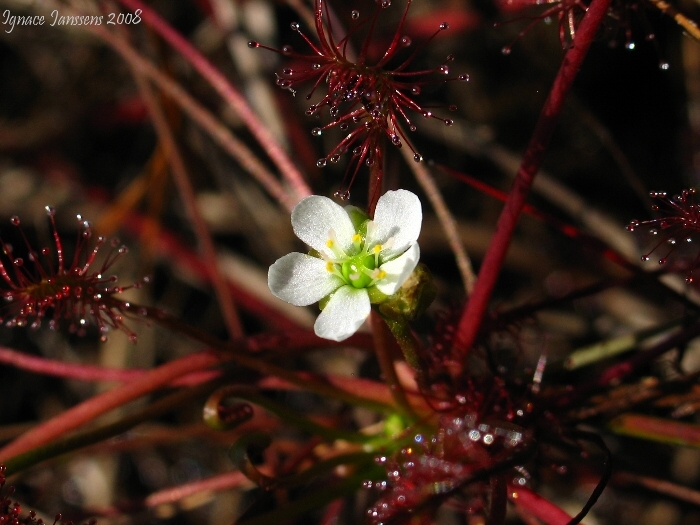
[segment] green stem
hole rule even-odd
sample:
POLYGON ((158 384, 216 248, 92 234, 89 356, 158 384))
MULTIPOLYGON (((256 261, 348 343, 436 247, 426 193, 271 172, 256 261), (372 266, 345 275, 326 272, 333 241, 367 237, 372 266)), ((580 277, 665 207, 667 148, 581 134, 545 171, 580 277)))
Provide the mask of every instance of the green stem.
POLYGON ((391 354, 390 343, 387 330, 387 326, 380 315, 376 310, 372 310, 371 317, 372 327, 375 343, 375 349, 379 365, 384 379, 388 385, 392 396, 394 400, 405 416, 409 417, 413 422, 417 421, 418 417, 407 399, 406 394, 399 380, 395 370, 394 361, 391 354))
POLYGON ((421 358, 419 352, 419 346, 406 320, 387 317, 383 317, 384 321, 399 345, 407 362, 417 373, 419 379, 423 377, 426 369, 424 361, 421 358))

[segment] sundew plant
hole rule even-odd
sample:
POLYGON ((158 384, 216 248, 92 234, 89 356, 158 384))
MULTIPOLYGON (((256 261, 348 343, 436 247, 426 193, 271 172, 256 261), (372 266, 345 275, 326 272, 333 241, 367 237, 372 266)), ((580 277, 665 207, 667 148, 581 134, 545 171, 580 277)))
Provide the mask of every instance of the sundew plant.
POLYGON ((473 525, 688 525, 700 522, 700 202, 696 190, 700 169, 700 49, 697 2, 664 1, 270 0, 0 0, 0 524, 473 525))

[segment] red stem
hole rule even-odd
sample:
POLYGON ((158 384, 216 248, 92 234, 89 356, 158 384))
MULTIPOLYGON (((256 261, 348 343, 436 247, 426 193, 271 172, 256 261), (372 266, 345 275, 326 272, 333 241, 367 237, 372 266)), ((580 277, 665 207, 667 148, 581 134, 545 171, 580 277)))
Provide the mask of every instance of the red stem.
POLYGON ((544 106, 503 210, 496 225, 496 231, 483 260, 474 290, 463 310, 456 335, 453 351, 465 358, 477 337, 486 309, 509 246, 515 228, 536 174, 540 168, 567 95, 580 68, 583 60, 607 11, 611 0, 593 0, 578 28, 571 47, 567 51, 544 106))
POLYGON ((183 357, 154 369, 124 385, 97 395, 34 427, 4 447, 0 451, 0 458, 6 459, 25 452, 50 442, 63 435, 92 421, 106 412, 153 391, 186 374, 215 366, 221 361, 220 357, 211 352, 200 352, 183 357))
MULTIPOLYGON (((0 347, 0 362, 17 368, 48 376, 61 377, 79 381, 96 382, 102 381, 123 383, 135 380, 149 372, 147 369, 128 369, 104 367, 95 365, 72 363, 35 356, 5 347, 0 347)), ((221 373, 216 371, 202 371, 188 374, 173 381, 171 386, 193 386, 209 380, 221 373)))
POLYGON ((547 525, 566 525, 573 519, 564 511, 545 498, 527 488, 508 483, 508 489, 509 498, 513 504, 525 510, 529 513, 535 516, 542 522, 547 525))
POLYGON ((291 160, 258 117, 252 110, 243 96, 212 63, 207 60, 194 46, 175 30, 153 10, 139 0, 116 0, 128 9, 135 11, 140 10, 143 21, 166 41, 186 59, 210 84, 242 119, 294 190, 298 200, 312 193, 302 175, 291 160))

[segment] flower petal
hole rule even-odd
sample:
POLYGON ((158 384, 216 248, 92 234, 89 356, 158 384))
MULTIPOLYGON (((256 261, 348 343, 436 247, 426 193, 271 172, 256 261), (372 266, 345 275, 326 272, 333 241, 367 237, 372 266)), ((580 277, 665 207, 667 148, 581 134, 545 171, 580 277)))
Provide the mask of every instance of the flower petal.
POLYGON ((370 314, 371 308, 368 294, 365 289, 357 289, 347 285, 341 287, 334 293, 317 319, 314 326, 314 330, 317 336, 336 341, 341 341, 346 339, 356 332, 370 314))
POLYGON ((383 248, 380 254, 381 260, 385 261, 396 257, 408 249, 418 238, 420 232, 422 220, 422 209, 420 200, 415 194, 406 190, 389 191, 379 198, 375 211, 373 222, 374 226, 368 233, 367 244, 371 247, 377 244, 386 244, 389 239, 393 238, 387 247, 383 248))
POLYGON ((298 238, 315 250, 331 258, 335 258, 335 254, 326 246, 329 239, 329 231, 334 230, 335 239, 341 249, 347 252, 352 248, 352 238, 355 233, 355 229, 346 211, 340 206, 327 197, 312 195, 299 202, 292 211, 291 220, 294 232, 298 238))
POLYGON ((380 266, 380 270, 386 272, 387 276, 379 281, 375 286, 383 293, 387 295, 393 295, 403 284, 416 267, 420 257, 420 251, 418 243, 414 243, 408 250, 398 257, 385 263, 380 266))
POLYGON ((342 279, 326 270, 326 262, 319 258, 304 254, 294 252, 286 255, 279 259, 269 268, 268 277, 268 285, 272 293, 277 297, 296 306, 306 306, 318 301, 336 290, 344 284, 342 279))

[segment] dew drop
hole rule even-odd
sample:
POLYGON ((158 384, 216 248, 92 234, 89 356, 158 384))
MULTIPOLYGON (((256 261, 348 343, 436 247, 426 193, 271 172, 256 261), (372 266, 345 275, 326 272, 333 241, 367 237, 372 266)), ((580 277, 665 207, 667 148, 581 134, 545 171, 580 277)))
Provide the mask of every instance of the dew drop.
POLYGON ((15 215, 14 217, 13 215, 10 219, 11 224, 15 226, 19 226, 20 225, 20 221, 19 217, 15 215))
POLYGON ((249 41, 248 43, 248 47, 251 48, 256 48, 260 47, 260 44, 258 42, 254 41, 249 41))
POLYGON ((511 47, 509 46, 504 46, 501 51, 503 55, 509 55, 511 52, 511 47))
POLYGON ((423 156, 417 153, 416 153, 413 158, 415 162, 422 162, 423 160, 423 156))
POLYGON ((446 75, 449 74, 449 67, 446 65, 441 65, 439 68, 439 72, 446 75))
POLYGON ((375 163, 374 159, 371 157, 367 157, 365 161, 365 164, 369 167, 373 166, 375 163))
POLYGON ((290 25, 291 29, 298 32, 299 30, 300 32, 300 24, 297 22, 292 22, 290 25))
POLYGON ((627 42, 625 46, 627 50, 634 50, 636 46, 636 44, 632 41, 628 42, 627 42))
POLYGON ((335 163, 339 162, 340 158, 340 156, 339 154, 335 154, 331 156, 329 160, 331 161, 329 162, 335 163))
POLYGON ((641 260, 645 262, 649 260, 650 259, 649 255, 645 255, 647 254, 641 256, 641 260))
POLYGON ((417 127, 413 124, 412 123, 409 127, 410 131, 415 132, 417 129, 417 127))
POLYGON ((23 266, 24 262, 22 258, 17 258, 13 260, 13 265, 17 267, 19 267, 23 266))
POLYGON ((283 54, 289 55, 290 54, 293 52, 293 48, 289 45, 284 45, 281 50, 283 54))
POLYGON ((284 68, 282 71, 283 74, 286 75, 292 75, 294 74, 294 70, 289 68, 284 68))
POLYGON ((317 167, 322 168, 326 166, 327 162, 325 158, 321 158, 316 162, 317 167))
POLYGON ((312 129, 312 135, 318 137, 322 135, 322 129, 318 127, 312 129))
POLYGON ((381 8, 386 8, 390 6, 391 4, 391 0, 381 0, 381 5, 380 3, 381 8))
POLYGON ((447 127, 452 126, 454 123, 455 122, 451 119, 445 119, 444 122, 447 127))
POLYGON ((362 152, 362 148, 359 146, 355 148, 354 148, 352 152, 352 155, 355 156, 359 156, 362 152))
POLYGON ((136 334, 132 333, 130 335, 129 333, 128 339, 131 344, 136 344, 138 340, 138 338, 136 334))
POLYGON ((360 14, 361 13, 357 10, 353 10, 352 12, 351 10, 351 17, 353 20, 357 20, 359 18, 360 14))
POLYGON ((667 70, 670 68, 670 64, 667 62, 663 61, 659 63, 659 68, 662 70, 667 70))
POLYGON ((347 130, 349 126, 348 124, 344 122, 339 125, 339 129, 343 131, 347 130))
POLYGON ((450 28, 449 23, 445 22, 444 22, 440 24, 439 29, 442 30, 446 30, 450 28))
POLYGON ((658 263, 660 264, 658 265, 663 265, 667 263, 667 258, 665 257, 660 259, 659 259, 658 263))
POLYGON ((692 275, 690 275, 686 277, 686 283, 690 284, 694 282, 694 277, 693 279, 692 275))
POLYGON ((403 36, 400 41, 400 42, 403 47, 407 47, 411 45, 412 41, 410 37, 406 36, 403 36))
POLYGON ((349 190, 344 190, 346 191, 336 191, 333 195, 343 201, 348 201, 350 198, 350 194, 349 190))
POLYGON ((462 74, 458 76, 458 80, 461 81, 468 81, 470 80, 470 76, 467 74, 462 74))
POLYGON ((413 86, 411 89, 412 94, 417 95, 421 93, 421 88, 418 86, 413 86))

